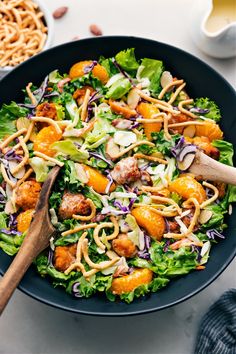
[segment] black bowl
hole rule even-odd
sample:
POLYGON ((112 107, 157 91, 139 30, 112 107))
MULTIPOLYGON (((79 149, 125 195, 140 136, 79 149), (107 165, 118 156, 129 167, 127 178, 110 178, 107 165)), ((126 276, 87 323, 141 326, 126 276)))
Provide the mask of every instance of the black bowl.
MULTIPOLYGON (((226 139, 236 145, 236 98, 235 91, 219 74, 206 64, 195 57, 175 47, 154 41, 140 38, 116 36, 118 37, 104 37, 88 39, 72 42, 53 48, 34 57, 19 66, 0 81, 0 105, 14 100, 20 103, 22 96, 22 89, 30 82, 39 84, 50 71, 58 68, 62 73, 67 72, 72 64, 80 60, 89 59, 98 59, 100 55, 111 57, 120 50, 131 47, 136 48, 136 54, 138 58, 149 57, 163 60, 165 67, 178 77, 187 80, 187 89, 191 97, 209 97, 217 102, 221 110, 223 118, 221 124, 226 139)), ((84 314, 118 316, 146 313, 166 308, 185 300, 196 294, 214 281, 229 264, 236 254, 236 209, 234 206, 232 216, 227 218, 228 228, 224 233, 226 238, 212 248, 210 259, 204 271, 194 272, 174 280, 168 286, 157 293, 136 300, 130 305, 120 302, 111 303, 102 296, 96 296, 89 299, 77 299, 67 294, 63 290, 58 288, 54 289, 48 279, 42 279, 36 272, 34 266, 30 267, 19 286, 19 289, 36 299, 53 306, 70 311, 84 314)), ((11 262, 11 258, 0 251, 0 271, 2 275, 11 262)))

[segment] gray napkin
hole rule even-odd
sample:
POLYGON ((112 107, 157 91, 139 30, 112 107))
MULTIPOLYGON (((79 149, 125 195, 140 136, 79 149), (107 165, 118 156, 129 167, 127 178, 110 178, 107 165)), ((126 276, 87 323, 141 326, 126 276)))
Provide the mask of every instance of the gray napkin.
POLYGON ((236 354, 236 289, 231 289, 222 295, 218 301, 211 306, 209 310, 204 316, 201 323, 197 336, 195 349, 193 354, 236 354))

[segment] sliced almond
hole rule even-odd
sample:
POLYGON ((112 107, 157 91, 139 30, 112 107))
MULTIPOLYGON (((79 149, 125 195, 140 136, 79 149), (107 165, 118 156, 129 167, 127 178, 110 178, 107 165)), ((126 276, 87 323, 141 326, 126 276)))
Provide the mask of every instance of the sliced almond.
POLYGON ((177 162, 178 167, 181 171, 185 171, 190 167, 193 162, 195 158, 195 153, 190 153, 188 154, 187 154, 182 162, 177 162))
POLYGON ((15 178, 20 179, 25 175, 25 167, 23 166, 17 173, 13 174, 14 169, 15 169, 17 165, 18 167, 19 162, 15 160, 10 160, 9 163, 9 169, 11 173, 15 178))
POLYGON ((170 84, 173 80, 173 78, 170 72, 168 71, 164 71, 162 74, 160 81, 162 88, 163 88, 170 84))
POLYGON ((123 147, 126 147, 132 144, 137 142, 137 137, 135 133, 128 131, 116 131, 114 135, 114 143, 123 147))
POLYGON ((111 159, 115 159, 118 154, 119 154, 120 150, 118 145, 116 144, 115 143, 113 138, 110 138, 108 141, 107 145, 106 146, 106 153, 111 159))
POLYGON ((8 200, 5 205, 5 209, 4 212, 8 215, 13 214, 17 211, 15 205, 14 206, 11 200, 8 200))
POLYGON ((89 180, 88 176, 87 176, 86 172, 83 167, 82 164, 76 163, 75 162, 75 167, 77 176, 79 180, 81 183, 85 183, 86 184, 89 180))
MULTIPOLYGON (((24 117, 22 117, 17 119, 16 124, 17 130, 20 130, 24 128, 28 130, 31 123, 31 122, 28 118, 24 117)), ((30 136, 29 140, 33 142, 34 141, 37 134, 37 132, 36 127, 34 127, 30 136)))
POLYGON ((131 90, 130 91, 127 97, 127 102, 128 106, 132 109, 135 109, 136 108, 138 104, 140 99, 140 95, 138 94, 136 89, 135 88, 131 90))
POLYGON ((195 136, 196 130, 195 126, 194 125, 190 125, 186 127, 183 131, 183 135, 188 137, 193 138, 195 136))
POLYGON ((207 209, 203 209, 200 214, 198 220, 200 224, 204 224, 208 222, 211 218, 213 214, 213 212, 207 209))

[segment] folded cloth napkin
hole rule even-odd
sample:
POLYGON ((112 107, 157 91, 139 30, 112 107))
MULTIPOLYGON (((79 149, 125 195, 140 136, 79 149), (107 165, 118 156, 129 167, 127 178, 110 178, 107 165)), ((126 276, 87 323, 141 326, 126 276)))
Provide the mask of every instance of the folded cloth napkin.
POLYGON ((212 305, 208 311, 204 316, 201 323, 197 336, 195 349, 193 354, 236 354, 236 289, 231 289, 222 295, 218 301, 212 305))

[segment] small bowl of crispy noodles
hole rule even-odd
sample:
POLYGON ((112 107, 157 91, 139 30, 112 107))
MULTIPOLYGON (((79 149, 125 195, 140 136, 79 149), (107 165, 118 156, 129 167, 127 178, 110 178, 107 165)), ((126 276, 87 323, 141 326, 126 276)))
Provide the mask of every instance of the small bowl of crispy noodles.
POLYGON ((51 44, 53 36, 53 18, 50 12, 41 0, 1 0, 0 3, 0 78, 4 76, 19 64, 23 62, 41 51, 49 48, 51 44))

